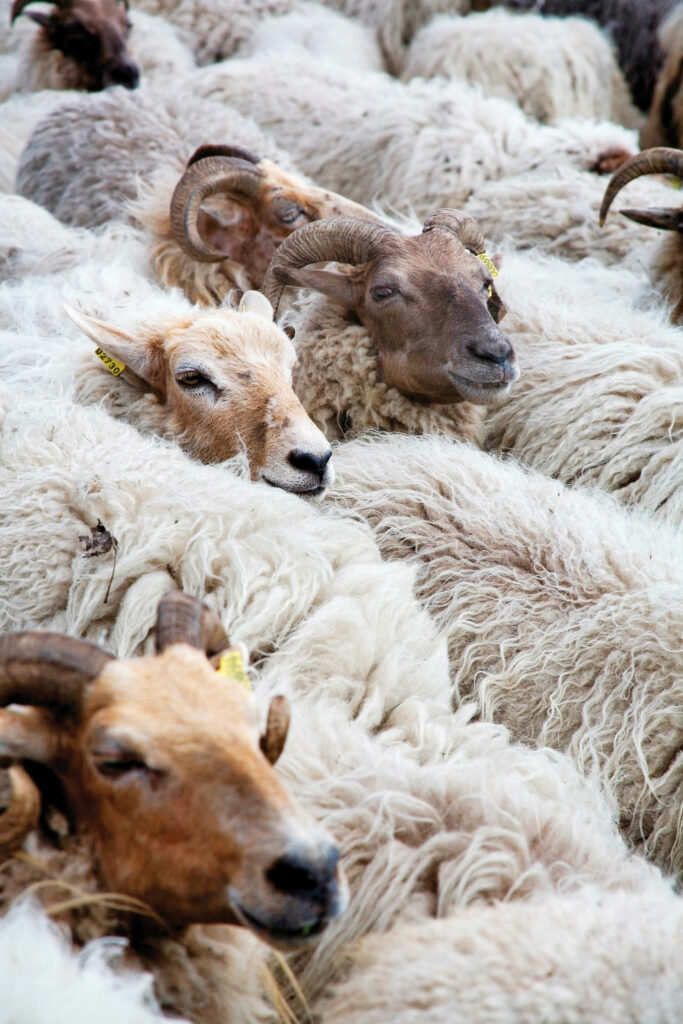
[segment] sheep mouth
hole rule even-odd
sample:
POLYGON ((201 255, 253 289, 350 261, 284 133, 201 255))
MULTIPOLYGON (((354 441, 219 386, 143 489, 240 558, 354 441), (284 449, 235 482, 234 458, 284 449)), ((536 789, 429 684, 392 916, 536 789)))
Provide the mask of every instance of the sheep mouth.
POLYGON ((511 381, 504 379, 494 382, 482 382, 473 380, 449 371, 448 375, 460 393, 467 399, 475 404, 487 404, 490 398, 505 392, 510 386, 511 381))
POLYGON ((265 941, 274 946, 287 949, 300 948, 312 943, 325 928, 328 922, 327 918, 323 917, 296 928, 289 928, 264 922, 259 918, 249 912, 233 899, 233 908, 238 920, 265 941))
POLYGON ((290 493, 308 497, 314 497, 322 495, 327 488, 327 484, 325 483, 310 487, 298 486, 294 484, 279 483, 269 478, 264 474, 259 478, 267 484, 272 487, 284 490, 290 493))

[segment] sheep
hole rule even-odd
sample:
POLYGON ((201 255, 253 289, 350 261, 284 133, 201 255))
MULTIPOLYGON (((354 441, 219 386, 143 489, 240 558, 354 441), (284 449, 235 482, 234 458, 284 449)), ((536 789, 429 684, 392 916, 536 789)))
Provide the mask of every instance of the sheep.
POLYGON ((651 293, 641 275, 599 266, 595 261, 569 266, 555 259, 506 254, 503 287, 516 297, 505 325, 521 364, 521 378, 504 402, 491 404, 486 422, 484 448, 516 458, 538 471, 558 479, 568 486, 601 487, 626 505, 635 505, 676 526, 683 524, 683 355, 678 330, 666 324, 668 310, 651 293))
POLYGON ((272 52, 304 55, 328 62, 365 71, 383 70, 383 60, 373 33, 356 22, 315 3, 298 0, 222 0, 220 6, 207 0, 142 0, 139 6, 151 14, 162 15, 174 25, 195 54, 198 64, 203 65, 219 62, 237 55, 242 56, 272 52))
POLYGON ((446 16, 436 17, 416 34, 408 49, 401 76, 405 82, 417 77, 430 78, 436 75, 459 78, 481 85, 486 94, 505 97, 518 104, 526 114, 544 123, 563 117, 585 117, 616 121, 630 128, 639 128, 639 117, 631 102, 628 88, 605 35, 594 25, 584 19, 541 18, 531 14, 524 16, 497 9, 463 18, 446 16))
MULTIPOLYGON (((654 869, 627 853, 597 787, 582 780, 564 756, 510 745, 504 728, 472 720, 472 705, 451 715, 444 645, 411 594, 413 573, 406 565, 383 563, 367 528, 306 506, 293 496, 245 482, 223 470, 190 462, 182 452, 140 435, 96 408, 77 407, 45 391, 25 397, 6 383, 2 398, 0 551, 7 568, 0 593, 1 625, 68 629, 125 653, 148 648, 151 638, 150 606, 171 580, 206 594, 233 638, 252 645, 259 673, 254 685, 262 700, 280 692, 296 707, 288 743, 278 765, 291 792, 338 840, 352 895, 349 910, 319 938, 315 953, 298 953, 293 967, 312 1010, 340 970, 356 938, 438 915, 457 916, 470 904, 529 900, 593 883, 608 891, 640 892, 656 880, 654 869), (119 553, 109 603, 103 603, 110 563, 81 557, 78 539, 98 517, 118 539, 119 553)), ((40 859, 66 882, 92 892, 68 836, 61 839, 62 850, 39 848, 40 859)), ((222 952, 221 990, 240 981, 254 999, 253 962, 244 982, 245 954, 222 952)), ((64 911, 80 942, 106 933, 111 921, 70 908, 64 911)), ((189 963, 199 972, 209 951, 218 958, 217 937, 206 928, 193 939, 196 955, 189 963)), ((21 859, 11 867, 16 881, 27 885, 37 879, 36 869, 21 859)), ((188 963, 171 942, 161 950, 178 971, 188 963)), ((175 1002, 174 1010, 201 1021, 201 1007, 175 1002)), ((205 980, 183 988, 177 975, 179 992, 189 1000, 205 980)))
MULTIPOLYGON (((683 322, 683 292, 681 279, 682 251, 680 236, 683 224, 680 208, 669 208, 669 200, 666 208, 632 209, 620 211, 628 218, 646 226, 675 232, 667 237, 658 250, 653 262, 653 270, 669 299, 674 305, 671 315, 672 321, 677 324, 683 322)), ((658 147, 638 154, 613 175, 605 191, 600 210, 600 225, 604 224, 609 209, 616 196, 625 185, 642 175, 667 173, 679 176, 683 173, 683 154, 681 150, 658 147)))
MULTIPOLYGON (((635 135, 616 125, 569 119, 554 125, 538 125, 504 99, 485 97, 468 84, 438 79, 401 83, 381 75, 340 74, 337 70, 284 59, 275 63, 255 60, 233 60, 197 71, 180 85, 179 92, 230 105, 251 115, 289 151, 296 164, 320 184, 367 205, 377 200, 402 212, 408 204, 418 216, 425 217, 434 209, 447 206, 469 210, 469 201, 504 178, 513 195, 520 190, 519 176, 527 174, 532 198, 563 172, 569 172, 571 194, 563 194, 560 209, 549 210, 551 223, 559 223, 547 244, 552 246, 558 230, 562 231, 565 254, 578 259, 594 251, 617 249, 615 260, 641 246, 648 233, 631 225, 615 224, 608 239, 593 224, 593 208, 597 208, 603 185, 589 167, 610 172, 635 149, 635 135)), ((509 216, 519 245, 545 245, 526 194, 516 201, 509 216), (527 238, 527 216, 531 221, 532 238, 527 238)), ((482 225, 486 234, 501 240, 501 229, 490 231, 501 212, 496 206, 482 225)))
POLYGON ((647 112, 651 104, 656 81, 663 62, 663 55, 657 40, 659 27, 679 0, 505 0, 506 6, 516 10, 533 10, 549 15, 581 15, 593 20, 606 29, 613 42, 635 104, 642 112, 647 112))
POLYGON ((680 649, 682 610, 680 579, 683 552, 679 535, 646 517, 623 513, 607 496, 569 491, 558 483, 455 442, 425 437, 390 436, 349 442, 336 450, 338 481, 331 494, 333 503, 370 524, 386 558, 407 558, 418 570, 416 593, 448 636, 455 702, 476 698, 484 718, 506 724, 515 740, 549 745, 569 752, 584 773, 602 776, 618 798, 620 828, 629 841, 670 871, 683 871, 683 850, 679 826, 683 793, 680 649))
POLYGON ((659 44, 664 53, 664 64, 658 74, 655 88, 646 123, 641 132, 641 145, 644 150, 659 146, 680 147, 683 143, 683 117, 680 72, 683 42, 683 8, 677 3, 659 29, 659 44))
MULTIPOLYGON (((49 88, 97 91, 116 84, 132 90, 138 85, 140 74, 138 67, 127 52, 126 40, 130 27, 126 11, 127 5, 116 0, 70 0, 55 5, 50 14, 29 11, 27 16, 40 26, 27 40, 20 57, 15 87, 30 91, 49 88)), ((16 20, 34 0, 14 0, 11 10, 11 23, 16 20)))
MULTIPOLYGON (((58 779, 62 794, 54 798, 54 782, 37 782, 47 817, 51 806, 67 817, 80 848, 80 871, 88 871, 100 892, 117 892, 120 909, 138 911, 143 960, 159 973, 158 993, 166 1005, 189 1004, 192 995, 173 992, 178 983, 164 931, 187 958, 192 955, 192 940, 185 946, 183 936, 190 924, 239 924, 282 950, 310 944, 345 907, 347 896, 337 848, 326 833, 296 804, 272 769, 284 746, 290 717, 285 697, 272 700, 260 742, 256 701, 217 653, 218 673, 204 652, 221 652, 227 642, 221 625, 198 600, 172 590, 160 602, 157 615, 156 655, 137 660, 119 661, 96 645, 58 634, 37 631, 6 635, 0 639, 0 688, 1 694, 0 751, 15 762, 41 766, 58 779), (166 698, 162 706, 157 698, 161 687, 166 698), (153 919, 145 934, 145 915, 153 919)), ((6 905, 33 867, 21 860, 5 865, 2 902, 6 905)), ((49 830, 44 838, 36 834, 35 845, 50 848, 49 830)))
POLYGON ((332 438, 372 426, 395 430, 432 430, 477 441, 481 439, 484 406, 500 393, 505 394, 518 375, 513 349, 496 323, 506 312, 492 283, 498 269, 486 252, 485 240, 475 221, 454 210, 436 210, 416 237, 405 237, 387 227, 345 218, 331 219, 296 230, 277 250, 262 289, 277 311, 285 286, 311 287, 327 297, 309 296, 282 318, 282 325, 294 330, 298 360, 295 387, 312 419, 332 438), (332 260, 352 265, 351 274, 308 269, 311 264, 332 260))
POLYGON ((386 936, 373 936, 363 941, 350 957, 350 974, 320 1006, 321 1024, 418 1024, 426 1019, 433 1024, 543 1024, 547 1022, 600 1020, 608 1024, 634 1020, 649 1024, 666 1024, 678 1018, 683 998, 683 986, 678 955, 683 934, 683 906, 664 903, 657 891, 635 897, 588 889, 571 897, 557 896, 525 906, 518 904, 468 909, 456 918, 403 927, 386 936))

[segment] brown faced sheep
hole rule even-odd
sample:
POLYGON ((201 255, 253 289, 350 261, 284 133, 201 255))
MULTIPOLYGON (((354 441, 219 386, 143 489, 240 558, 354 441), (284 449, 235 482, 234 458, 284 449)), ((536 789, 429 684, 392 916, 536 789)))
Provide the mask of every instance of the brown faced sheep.
MULTIPOLYGON (((127 15, 128 2, 116 0, 53 0, 54 8, 50 14, 32 11, 27 15, 40 26, 30 44, 21 76, 22 86, 33 89, 55 88, 98 91, 117 84, 133 90, 139 82, 139 69, 127 52, 126 40, 130 27, 127 15)), ((11 22, 15 21, 34 0, 15 0, 11 10, 11 22)))
POLYGON ((111 411, 159 434, 174 436, 182 448, 203 462, 221 462, 237 454, 243 444, 248 458, 252 477, 296 493, 320 493, 334 478, 329 444, 307 416, 290 383, 295 354, 289 338, 272 323, 272 309, 260 293, 247 292, 238 311, 226 309, 205 311, 190 308, 141 327, 135 337, 113 326, 67 307, 67 314, 98 347, 95 354, 115 377, 122 377, 128 384, 115 383, 113 399, 111 379, 90 360, 81 367, 79 391, 84 401, 105 399, 111 411))
MULTIPOLYGON (((671 318, 674 323, 681 323, 683 319, 683 243, 680 238, 683 231, 683 207, 672 208, 626 209, 621 211, 626 217, 639 223, 675 233, 664 241, 655 263, 655 274, 661 278, 665 290, 674 304, 671 318)), ((650 174, 670 174, 683 178, 683 150, 656 147, 637 154, 624 164, 612 177, 604 194, 600 210, 600 222, 602 226, 612 203, 619 192, 631 181, 640 176, 650 174)))

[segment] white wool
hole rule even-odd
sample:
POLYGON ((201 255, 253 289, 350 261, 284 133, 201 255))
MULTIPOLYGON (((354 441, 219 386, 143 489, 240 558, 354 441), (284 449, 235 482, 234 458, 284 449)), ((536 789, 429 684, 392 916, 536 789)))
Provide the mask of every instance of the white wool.
POLYGON ((435 17, 414 37, 408 49, 401 76, 406 81, 416 77, 430 78, 438 75, 458 78, 481 85, 486 95, 500 96, 513 101, 530 116, 546 123, 562 117, 584 117, 617 121, 630 127, 640 127, 638 113, 630 100, 629 91, 608 38, 596 25, 583 18, 555 18, 512 13, 499 8, 464 18, 449 16, 435 17))
POLYGON ((434 437, 388 436, 349 442, 336 449, 337 478, 330 494, 334 503, 371 525, 385 558, 404 559, 418 571, 416 592, 448 638, 455 701, 477 699, 483 718, 507 725, 515 739, 569 751, 585 775, 599 775, 617 796, 621 828, 633 845, 641 847, 671 871, 683 871, 683 850, 679 828, 683 790, 680 767, 683 724, 673 709, 681 706, 680 637, 683 632, 683 541, 680 535, 649 518, 624 511, 605 495, 582 493, 461 444, 434 437))
POLYGON ((451 919, 393 930, 390 935, 365 939, 350 956, 350 974, 321 1008, 322 1024, 424 1024, 578 1024, 598 1020, 607 1024, 670 1024, 679 1019, 683 996, 683 974, 680 968, 680 949, 683 938, 683 902, 664 898, 657 888, 651 892, 634 895, 587 889, 570 897, 558 896, 521 904, 471 908, 451 919))
MULTIPOLYGON (((553 219, 561 223, 547 244, 535 223, 528 227, 515 204, 514 215, 520 221, 514 235, 518 245, 558 245, 557 234, 565 235, 561 250, 571 257, 586 255, 586 246, 635 250, 651 239, 651 230, 616 217, 605 235, 598 226, 597 212, 605 181, 590 169, 601 154, 613 148, 630 153, 637 149, 636 134, 612 123, 567 118, 550 125, 539 125, 506 99, 483 96, 480 90, 461 81, 415 79, 405 84, 382 74, 361 74, 284 56, 276 62, 260 58, 230 61, 198 71, 180 84, 180 90, 227 104, 253 117, 289 152, 296 164, 320 184, 368 205, 377 200, 399 211, 412 210, 423 219, 439 207, 463 207, 484 188, 528 174, 530 188, 522 206, 533 204, 533 195, 558 173, 570 173, 571 185, 553 219)), ((472 211, 488 237, 499 238, 501 232, 491 229, 499 208, 491 206, 488 219, 472 211)))
POLYGON ((593 260, 570 266, 560 260, 509 253, 505 256, 499 288, 510 309, 504 325, 518 356, 521 374, 506 400, 490 411, 486 425, 486 447, 518 459, 539 471, 572 486, 602 487, 624 503, 641 507, 677 526, 683 522, 683 351, 679 330, 668 323, 669 310, 654 296, 643 276, 604 266, 593 260))
POLYGON ((0 1004, 0 1024, 91 1024, 94 1013, 101 1024, 147 1024, 165 1019, 153 996, 151 975, 126 971, 115 973, 114 969, 127 944, 124 939, 111 937, 95 941, 78 953, 73 952, 68 934, 48 919, 40 909, 28 901, 14 905, 0 922, 0 973, 2 989, 0 1004))

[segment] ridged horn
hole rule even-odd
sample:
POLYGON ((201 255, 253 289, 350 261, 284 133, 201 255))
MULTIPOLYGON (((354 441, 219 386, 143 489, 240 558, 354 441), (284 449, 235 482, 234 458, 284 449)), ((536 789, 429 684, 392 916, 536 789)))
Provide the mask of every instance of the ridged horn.
POLYGON ((205 144, 197 148, 188 161, 186 166, 186 170, 191 166, 199 161, 209 157, 216 157, 237 158, 256 165, 260 162, 260 158, 250 151, 240 146, 236 145, 205 144))
POLYGON ((270 703, 267 718, 266 729, 260 739, 260 748, 264 755, 271 764, 275 764, 283 751, 288 731, 290 720, 290 708, 288 700, 283 696, 275 696, 270 703))
MULTIPOLYGON (((24 9, 32 3, 39 1, 37 0, 15 0, 11 7, 10 18, 10 26, 20 16, 24 9)), ((71 6, 71 0, 49 0, 54 6, 62 8, 71 6)))
POLYGON ((13 852, 19 848, 26 837, 38 823, 41 804, 40 792, 26 772, 18 766, 12 766, 7 769, 0 769, 0 853, 4 856, 13 852))
POLYGON ((382 244, 397 235, 392 229, 374 222, 346 217, 334 217, 313 222, 294 231, 276 250, 261 289, 270 302, 276 317, 281 296, 287 282, 282 272, 287 268, 301 268, 314 263, 331 261, 355 265, 368 261, 382 244))
POLYGON ((637 154, 623 164, 615 173, 610 180, 603 196, 599 216, 599 223, 602 228, 610 207, 616 196, 629 182, 640 176, 659 173, 669 173, 683 178, 683 151, 664 147, 656 147, 637 154))
POLYGON ((33 631, 0 637, 0 706, 13 703, 50 706, 77 712, 81 707, 87 684, 96 678, 113 656, 92 643, 56 633, 33 631))
POLYGON ((169 591, 160 601, 157 612, 156 647, 158 654, 173 644, 183 643, 200 649, 210 655, 229 646, 229 642, 218 616, 213 612, 199 599, 178 591, 169 591))
POLYGON ((434 211, 425 222, 423 228, 423 233, 438 229, 445 230, 454 234, 465 248, 476 254, 482 253, 486 251, 485 239, 478 223, 472 216, 458 210, 445 208, 434 211))
POLYGON ((209 196, 221 193, 237 198, 253 198, 260 192, 265 174, 250 160, 234 156, 206 156, 190 164, 175 187, 170 206, 170 224, 173 236, 183 251, 198 261, 207 262, 216 262, 226 259, 226 254, 205 243, 198 230, 197 221, 201 205, 209 196))

